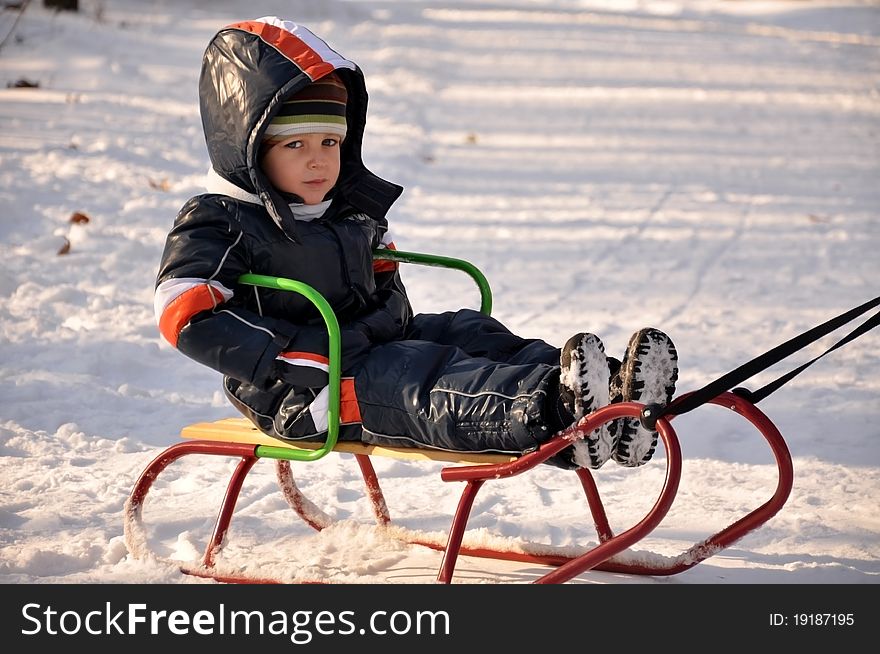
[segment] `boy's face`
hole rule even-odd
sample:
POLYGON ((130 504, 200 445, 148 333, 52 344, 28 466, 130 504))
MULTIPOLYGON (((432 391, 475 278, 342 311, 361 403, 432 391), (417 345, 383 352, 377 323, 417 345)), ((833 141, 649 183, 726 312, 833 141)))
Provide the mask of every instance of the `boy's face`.
POLYGON ((337 182, 340 170, 340 149, 341 141, 338 135, 318 133, 312 133, 292 136, 270 147, 263 156, 261 165, 264 172, 272 184, 279 190, 296 195, 302 198, 305 204, 312 205, 320 203, 337 182))

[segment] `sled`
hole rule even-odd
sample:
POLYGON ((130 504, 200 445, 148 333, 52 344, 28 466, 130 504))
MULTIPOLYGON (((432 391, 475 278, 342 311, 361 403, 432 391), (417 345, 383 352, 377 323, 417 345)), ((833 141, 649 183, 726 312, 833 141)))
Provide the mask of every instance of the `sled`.
MULTIPOLYGON (((777 485, 769 499, 731 524, 675 556, 631 556, 627 550, 653 532, 664 519, 675 500, 682 474, 682 455, 679 440, 671 424, 672 416, 662 416, 649 424, 657 430, 666 453, 666 472, 656 500, 642 519, 625 531, 613 533, 593 472, 584 468, 558 473, 575 475, 596 529, 598 543, 585 545, 574 553, 538 543, 518 543, 516 547, 466 544, 465 537, 475 498, 485 483, 526 473, 606 422, 626 416, 643 420, 658 408, 633 402, 611 404, 594 411, 535 450, 519 456, 444 451, 422 448, 396 448, 339 440, 340 358, 339 328, 332 310, 317 290, 294 280, 245 274, 240 282, 301 293, 316 305, 327 325, 330 344, 330 418, 326 439, 314 442, 284 441, 263 434, 243 417, 187 425, 181 432, 182 441, 168 447, 146 466, 135 484, 125 505, 125 537, 130 551, 137 557, 147 554, 143 514, 145 500, 155 480, 170 465, 184 456, 201 455, 228 457, 239 460, 228 481, 211 536, 199 564, 180 565, 181 572, 226 583, 278 583, 274 580, 228 571, 217 563, 229 533, 237 499, 248 473, 260 459, 274 459, 279 486, 287 503, 306 524, 318 531, 328 526, 325 513, 316 511, 294 482, 290 461, 309 462, 330 454, 351 453, 359 466, 375 520, 381 528, 393 525, 372 461, 373 457, 388 457, 405 461, 438 461, 447 464, 439 471, 443 482, 462 482, 463 488, 444 543, 396 526, 393 535, 409 544, 427 547, 443 553, 436 579, 438 583, 451 584, 460 555, 535 564, 549 569, 533 583, 564 583, 589 570, 636 575, 670 576, 688 570, 763 525, 783 507, 793 487, 792 459, 784 439, 771 420, 746 397, 726 391, 704 402, 726 407, 750 423, 766 441, 777 463, 777 485)), ((467 261, 433 255, 377 249, 373 258, 458 269, 473 277, 481 293, 481 312, 491 312, 491 291, 483 274, 467 261)), ((322 578, 296 581, 322 583, 322 578)), ((688 399, 688 393, 673 402, 688 399)))

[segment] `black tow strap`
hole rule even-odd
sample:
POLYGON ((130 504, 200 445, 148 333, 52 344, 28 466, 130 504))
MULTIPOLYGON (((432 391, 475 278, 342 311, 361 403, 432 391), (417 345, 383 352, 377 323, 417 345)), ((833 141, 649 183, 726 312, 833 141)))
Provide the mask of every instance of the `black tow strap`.
MULTIPOLYGON (((662 416, 683 414, 697 408, 805 347, 846 324, 880 304, 879 296, 795 337, 742 365, 696 391, 674 400, 667 406, 647 405, 643 411, 642 422, 646 428, 653 429, 658 418, 662 416)), ((878 312, 820 355, 755 391, 750 391, 745 388, 735 388, 733 392, 755 404, 782 386, 825 355, 841 347, 880 324, 880 312, 878 312)))

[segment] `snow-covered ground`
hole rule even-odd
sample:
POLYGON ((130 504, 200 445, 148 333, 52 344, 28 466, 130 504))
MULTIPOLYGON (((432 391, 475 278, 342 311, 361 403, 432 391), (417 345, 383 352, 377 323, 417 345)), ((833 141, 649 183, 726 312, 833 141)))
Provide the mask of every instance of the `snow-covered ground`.
MULTIPOLYGON (((153 284, 165 234, 182 202, 200 191, 207 161, 196 104, 200 56, 213 32, 227 23, 273 13, 305 24, 363 67, 371 99, 364 158, 373 170, 407 188, 390 216, 399 248, 467 258, 481 268, 493 285, 496 315, 518 333, 559 344, 576 331, 595 331, 619 355, 631 331, 647 324, 672 335, 681 356, 680 392, 693 390, 787 339, 877 295, 880 263, 880 6, 868 2, 675 0, 286 1, 236 2, 81 0, 81 12, 52 14, 33 1, 21 19, 9 8, 0 20, 0 149, 0 581, 9 583, 126 582, 200 583, 169 562, 198 560, 233 460, 211 459, 175 464, 161 477, 144 508, 152 557, 135 559, 123 539, 123 505, 139 472, 191 422, 232 416, 215 373, 183 357, 161 340, 152 315, 153 284), (70 222, 73 212, 85 213, 89 222, 70 222), (38 88, 9 88, 24 79, 38 88)), ((784 509, 764 526, 688 572, 661 580, 587 571, 576 580, 592 583, 878 583, 880 573, 880 338, 873 331, 818 363, 760 405, 785 435, 794 459, 795 487, 784 509)), ((270 461, 259 463, 246 482, 222 566, 290 579, 319 575, 333 581, 408 583, 433 580, 440 555, 404 546, 374 526, 353 459, 333 456, 293 467, 300 487, 339 522, 318 535, 297 520, 279 493, 270 461)), ((676 555, 770 498, 777 480, 771 453, 755 430, 720 407, 705 407, 674 420, 686 458, 681 488, 667 519, 633 552, 676 555)), ((597 539, 575 478, 548 467, 483 488, 475 508, 474 535, 571 548, 597 539)), ((461 486, 439 481, 439 465, 376 460, 379 476, 397 524, 432 536, 445 531, 461 486)), ((665 469, 662 451, 648 467, 630 471, 610 463, 596 474, 615 530, 632 526, 655 500, 665 469)), ((434 311, 476 304, 476 291, 461 273, 412 267, 402 272, 417 311, 434 311)), ((462 560, 457 582, 524 581, 534 577, 534 566, 462 560)), ((829 336, 747 384, 755 389, 834 343, 829 336)))

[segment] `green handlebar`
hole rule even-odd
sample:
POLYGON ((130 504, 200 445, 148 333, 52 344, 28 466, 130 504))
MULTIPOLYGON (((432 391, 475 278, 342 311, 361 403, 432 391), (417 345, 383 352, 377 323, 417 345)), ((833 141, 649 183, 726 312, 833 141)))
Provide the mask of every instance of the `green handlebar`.
POLYGON ((317 290, 305 283, 285 278, 253 274, 244 274, 238 279, 240 283, 298 293, 304 296, 316 306, 325 322, 328 331, 329 341, 328 351, 329 367, 328 429, 325 443, 316 450, 296 450, 284 447, 268 446, 258 446, 255 451, 257 457, 307 461, 316 460, 326 455, 335 447, 339 434, 340 405, 341 353, 341 339, 338 321, 332 308, 326 300, 317 290))
MULTIPOLYGON (((326 440, 320 448, 313 450, 300 450, 283 447, 259 445, 255 449, 256 457, 289 460, 312 461, 323 457, 335 447, 339 436, 340 418, 341 340, 338 321, 332 308, 320 292, 307 284, 292 279, 247 273, 238 278, 239 283, 298 293, 313 303, 320 313, 327 327, 329 340, 328 349, 329 366, 328 426, 326 440)), ((436 255, 381 249, 373 252, 373 259, 401 262, 456 269, 465 272, 477 283, 481 296, 481 312, 490 315, 492 306, 492 295, 488 282, 482 272, 467 261, 436 255)))
POLYGON ((491 315, 492 305, 492 296, 490 287, 486 278, 478 268, 465 260, 436 255, 384 249, 373 250, 373 258, 376 259, 418 264, 429 266, 450 268, 460 270, 471 276, 478 286, 481 296, 481 302, 480 311, 487 315, 491 315))

